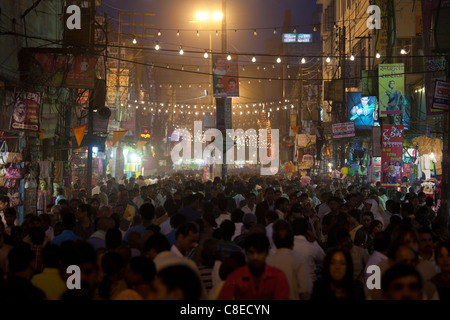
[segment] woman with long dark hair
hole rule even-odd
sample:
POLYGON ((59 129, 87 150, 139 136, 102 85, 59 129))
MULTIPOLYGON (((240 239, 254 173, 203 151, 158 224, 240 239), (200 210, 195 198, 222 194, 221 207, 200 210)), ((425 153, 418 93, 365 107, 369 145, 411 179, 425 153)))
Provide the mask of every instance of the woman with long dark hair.
POLYGON ((314 283, 313 291, 311 296, 311 300, 364 300, 365 298, 363 284, 357 280, 353 280, 353 265, 350 253, 344 249, 339 247, 335 247, 326 253, 323 265, 322 277, 314 283))

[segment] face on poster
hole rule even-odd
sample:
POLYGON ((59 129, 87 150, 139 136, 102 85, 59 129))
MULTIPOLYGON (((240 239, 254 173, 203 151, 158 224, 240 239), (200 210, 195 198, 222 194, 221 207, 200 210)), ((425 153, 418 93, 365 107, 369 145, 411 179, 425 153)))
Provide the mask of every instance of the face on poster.
POLYGON ((23 92, 16 92, 14 109, 11 117, 10 126, 11 129, 20 130, 40 131, 40 110, 42 101, 43 93, 23 92))
POLYGON ((401 181, 403 160, 403 143, 404 125, 382 125, 382 132, 382 186, 386 187, 399 186, 401 185, 401 181))
POLYGON ((404 105, 404 66, 401 62, 396 64, 379 64, 379 99, 380 117, 385 117, 389 115, 402 114, 404 105))
POLYGON ((231 60, 227 60, 227 55, 221 55, 213 54, 212 58, 213 60, 213 91, 215 97, 239 97, 239 90, 238 57, 237 55, 231 55, 231 60))
POLYGON ((376 97, 372 96, 362 96, 361 92, 348 92, 348 120, 354 122, 357 129, 371 129, 377 119, 377 114, 378 108, 377 104, 376 97))

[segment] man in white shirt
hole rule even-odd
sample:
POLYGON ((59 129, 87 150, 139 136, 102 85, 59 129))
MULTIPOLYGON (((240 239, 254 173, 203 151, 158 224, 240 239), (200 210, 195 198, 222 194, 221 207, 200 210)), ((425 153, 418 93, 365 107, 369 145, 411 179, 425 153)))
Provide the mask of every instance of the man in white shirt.
POLYGON ((140 188, 140 192, 139 196, 138 196, 133 199, 133 203, 137 206, 138 210, 140 208, 142 204, 144 204, 145 199, 148 197, 148 188, 147 186, 143 186, 140 188))
POLYGON ((247 203, 247 205, 241 208, 243 209, 241 209, 246 215, 246 213, 250 213, 255 214, 256 210, 256 195, 253 193, 251 192, 246 195, 247 203))
POLYGON ((215 220, 218 227, 224 220, 231 220, 231 215, 227 210, 227 205, 228 203, 226 198, 222 198, 218 200, 218 207, 220 212, 219 216, 215 220))
POLYGON ((238 187, 236 191, 237 194, 232 198, 235 200, 236 204, 236 208, 240 209, 240 202, 246 199, 245 198, 243 195, 244 191, 244 190, 243 186, 238 186, 238 187))
POLYGON ((311 272, 307 261, 303 255, 293 250, 292 251, 294 236, 287 221, 279 220, 274 223, 273 241, 276 247, 276 251, 268 256, 266 261, 268 265, 282 270, 286 276, 290 287, 290 300, 308 300, 311 294, 313 286, 313 282, 310 276, 311 272))
POLYGON ((294 245, 293 250, 303 255, 308 263, 310 272, 310 276, 313 282, 317 280, 316 270, 318 272, 318 268, 322 265, 325 257, 325 253, 321 246, 316 242, 318 241, 311 242, 305 237, 308 227, 308 221, 304 218, 298 218, 293 221, 292 226, 294 234, 294 245))
POLYGON ((198 232, 197 225, 191 222, 186 222, 178 227, 175 233, 175 244, 172 246, 170 251, 176 256, 181 257, 187 257, 188 253, 197 246, 199 238, 199 234, 198 232))

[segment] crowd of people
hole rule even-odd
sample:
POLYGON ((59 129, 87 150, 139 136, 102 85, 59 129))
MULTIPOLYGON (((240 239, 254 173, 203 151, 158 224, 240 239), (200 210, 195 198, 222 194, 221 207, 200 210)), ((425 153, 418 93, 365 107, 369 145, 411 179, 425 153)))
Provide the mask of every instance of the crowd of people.
POLYGON ((219 178, 204 183, 196 176, 174 175, 149 179, 131 177, 118 180, 109 176, 99 180, 89 196, 79 181, 73 185, 70 198, 64 196, 64 189, 58 190, 56 198, 40 214, 28 213, 19 226, 16 210, 9 205, 9 196, 0 197, 0 297, 1 301, 24 300, 247 300, 392 300, 404 299, 427 300, 450 300, 450 244, 445 221, 435 207, 435 199, 414 188, 397 190, 367 185, 348 185, 339 180, 313 180, 306 186, 298 179, 290 180, 277 176, 230 175, 226 181, 219 178), (72 274, 73 265, 79 268, 79 289, 72 274))

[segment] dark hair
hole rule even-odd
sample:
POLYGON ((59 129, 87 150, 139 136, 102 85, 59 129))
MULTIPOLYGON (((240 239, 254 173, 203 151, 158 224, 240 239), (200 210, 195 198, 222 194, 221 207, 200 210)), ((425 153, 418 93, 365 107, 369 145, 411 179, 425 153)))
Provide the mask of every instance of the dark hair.
POLYGON ((176 229, 181 225, 184 223, 186 223, 187 219, 186 216, 176 213, 178 214, 176 214, 170 218, 170 224, 172 227, 172 228, 176 229))
POLYGON ((372 220, 368 228, 368 233, 371 234, 375 228, 376 227, 379 225, 383 225, 383 223, 381 221, 377 220, 372 220))
POLYGON ((374 220, 374 216, 372 212, 370 211, 364 211, 363 213, 362 211, 361 217, 364 216, 368 216, 372 219, 370 220, 374 220))
POLYGON ((135 256, 130 260, 129 265, 131 269, 134 274, 141 275, 142 279, 147 283, 150 284, 155 277, 156 273, 156 267, 154 263, 151 259, 144 256, 135 256))
POLYGON ((45 237, 45 233, 43 229, 40 227, 32 227, 29 232, 30 239, 32 244, 35 245, 42 245, 44 241, 45 237))
POLYGON ((156 253, 159 253, 164 251, 168 251, 172 248, 171 247, 170 243, 166 236, 165 236, 160 233, 154 233, 149 237, 145 243, 143 248, 143 252, 147 252, 151 250, 151 249, 155 249, 156 253))
POLYGON ((422 278, 420 274, 414 267, 408 265, 398 264, 389 268, 384 274, 381 280, 381 288, 383 292, 389 292, 389 287, 392 282, 397 279, 402 278, 409 276, 414 276, 418 281, 419 288, 422 289, 423 284, 422 282, 422 278))
POLYGON ((220 233, 222 239, 227 241, 231 241, 231 239, 235 232, 236 228, 234 223, 230 220, 224 220, 220 225, 219 227, 220 233))
POLYGON ((8 203, 8 206, 10 202, 10 198, 7 196, 1 196, 0 199, 1 202, 8 203))
POLYGON ((390 234, 384 231, 380 231, 382 232, 378 232, 374 237, 373 242, 374 250, 380 252, 382 252, 388 249, 390 244, 390 234))
POLYGON ((95 267, 97 267, 97 256, 95 251, 92 245, 85 241, 79 240, 77 241, 66 241, 61 244, 61 250, 62 254, 61 259, 64 270, 71 265, 76 265, 88 263, 92 264, 95 267))
POLYGON ((121 254, 114 252, 107 252, 102 258, 101 262, 101 266, 104 274, 103 280, 99 284, 98 290, 100 297, 107 300, 110 299, 111 291, 112 281, 110 277, 120 275, 121 272, 125 265, 125 261, 121 254))
POLYGON ((185 299, 190 301, 195 300, 199 300, 201 295, 202 289, 202 285, 200 279, 194 271, 190 267, 183 265, 176 265, 167 267, 158 272, 157 276, 168 288, 169 293, 178 287, 183 293, 185 299))
POLYGON ((275 245, 277 249, 284 248, 290 249, 293 247, 294 241, 294 235, 292 230, 288 222, 284 220, 279 220, 274 223, 273 228, 273 240, 275 245))
POLYGON ((42 257, 43 263, 46 268, 56 268, 58 267, 61 260, 62 251, 60 246, 52 244, 49 242, 44 248, 42 252, 42 257))
POLYGON ((400 225, 396 226, 392 232, 391 237, 391 245, 400 244, 402 244, 404 239, 407 234, 409 234, 412 236, 416 243, 419 243, 418 238, 418 236, 416 230, 412 226, 404 224, 398 224, 400 225))
POLYGON ((442 248, 446 248, 449 253, 450 253, 450 242, 446 241, 448 242, 440 242, 437 246, 435 252, 435 259, 438 264, 439 254, 442 248))
POLYGON ((283 204, 288 203, 289 203, 289 200, 287 198, 281 197, 279 198, 275 201, 275 205, 274 207, 275 209, 279 209, 283 204))
POLYGON ((8 265, 10 273, 15 273, 25 271, 30 265, 30 264, 35 258, 33 253, 29 245, 25 243, 22 243, 17 245, 11 249, 8 255, 8 265))
POLYGON ((256 249, 257 250, 268 252, 269 250, 270 245, 268 237, 264 234, 260 233, 254 233, 247 235, 244 241, 244 249, 247 251, 252 247, 256 249))
POLYGON ((333 247, 326 253, 323 264, 322 273, 322 278, 324 282, 328 284, 333 281, 331 277, 330 270, 331 261, 334 255, 340 252, 344 255, 346 262, 346 272, 343 281, 345 289, 348 295, 352 295, 354 293, 353 284, 353 267, 352 258, 348 250, 340 247, 333 247))
POLYGON ((16 209, 12 207, 9 207, 5 209, 4 214, 5 216, 9 214, 10 214, 14 217, 18 216, 17 215, 16 209))
POLYGON ((236 223, 244 221, 243 220, 243 218, 245 213, 240 209, 235 209, 231 214, 231 221, 236 223))
POLYGON ((146 220, 153 220, 155 216, 155 207, 150 203, 143 203, 139 209, 139 213, 145 221, 146 220))
POLYGON ((219 198, 218 201, 218 207, 220 211, 226 211, 228 206, 228 200, 225 198, 219 198))
POLYGON ((266 212, 265 217, 268 222, 267 222, 268 224, 275 221, 279 219, 278 213, 272 210, 270 210, 266 212))
POLYGON ((198 228, 196 224, 191 222, 187 222, 183 224, 182 224, 177 228, 175 233, 175 237, 178 238, 179 235, 182 235, 184 237, 188 236, 191 232, 195 234, 198 233, 198 228))
POLYGON ((110 229, 106 232, 105 239, 105 245, 107 249, 115 249, 119 247, 122 243, 122 234, 120 230, 115 228, 111 229, 110 229))
POLYGON ((292 226, 294 235, 305 235, 308 229, 308 223, 306 219, 304 218, 297 218, 292 222, 292 226))
POLYGON ((357 209, 353 209, 351 210, 350 210, 348 214, 358 221, 358 223, 360 222, 361 214, 361 210, 357 209))
POLYGON ((68 212, 63 215, 62 216, 62 223, 65 230, 73 230, 76 224, 76 219, 75 214, 71 213, 72 212, 68 212))

